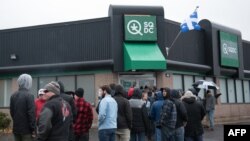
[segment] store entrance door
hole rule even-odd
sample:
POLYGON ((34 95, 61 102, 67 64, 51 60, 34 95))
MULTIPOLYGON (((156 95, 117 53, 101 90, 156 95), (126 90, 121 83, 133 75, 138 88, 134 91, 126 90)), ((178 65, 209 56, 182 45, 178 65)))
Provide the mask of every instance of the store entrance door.
POLYGON ((136 86, 134 86, 138 88, 142 87, 144 88, 146 86, 151 87, 156 86, 156 78, 154 74, 144 74, 142 75, 119 75, 119 84, 123 86, 126 91, 134 84, 136 84, 136 86))

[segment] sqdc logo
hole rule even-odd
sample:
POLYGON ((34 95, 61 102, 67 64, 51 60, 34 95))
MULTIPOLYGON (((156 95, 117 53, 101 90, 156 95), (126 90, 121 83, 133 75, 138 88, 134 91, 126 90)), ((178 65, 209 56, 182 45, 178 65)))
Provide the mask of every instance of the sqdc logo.
POLYGON ((129 33, 135 35, 139 35, 143 36, 145 34, 153 34, 154 32, 154 27, 155 27, 153 22, 143 22, 143 25, 141 25, 141 23, 139 21, 135 20, 130 20, 127 25, 127 29, 129 33))

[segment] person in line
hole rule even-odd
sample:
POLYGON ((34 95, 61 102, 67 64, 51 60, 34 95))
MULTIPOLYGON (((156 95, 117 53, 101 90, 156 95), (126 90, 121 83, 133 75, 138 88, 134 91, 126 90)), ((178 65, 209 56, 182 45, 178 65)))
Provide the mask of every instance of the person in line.
POLYGON ((113 83, 109 84, 109 85, 111 89, 111 96, 113 97, 115 94, 115 88, 116 84, 114 83, 113 83))
MULTIPOLYGON (((149 92, 148 88, 149 89, 146 85, 145 88, 147 89, 142 90, 142 100, 145 104, 147 109, 148 118, 150 118, 150 112, 152 104, 149 100, 148 97, 148 90, 149 92)), ((146 134, 147 136, 148 141, 151 141, 153 139, 154 131, 154 124, 152 120, 149 120, 149 129, 148 129, 146 134)))
POLYGON ((46 100, 46 102, 40 114, 40 116, 38 120, 37 131, 37 141, 68 141, 69 139, 69 130, 72 123, 72 114, 70 105, 60 96, 60 87, 58 83, 53 81, 45 85, 44 89, 46 100))
POLYGON ((128 94, 127 98, 130 99, 132 96, 134 92, 134 89, 136 85, 136 82, 133 82, 133 84, 128 90, 128 94))
POLYGON ((142 97, 140 89, 136 88, 135 88, 131 98, 129 101, 130 105, 132 109, 132 122, 131 137, 130 141, 145 141, 145 137, 147 132, 148 132, 149 128, 149 122, 147 110, 145 103, 141 99, 142 97))
POLYGON ((89 141, 89 131, 91 127, 93 120, 93 113, 92 108, 90 103, 85 100, 83 96, 84 96, 84 89, 82 88, 78 88, 75 92, 75 103, 77 111, 77 116, 75 122, 73 126, 75 137, 75 141, 89 141))
POLYGON ((164 98, 164 100, 162 108, 160 120, 161 128, 161 139, 164 141, 174 141, 174 137, 175 129, 177 118, 177 112, 176 107, 170 94, 171 90, 168 88, 163 88, 162 91, 164 98))
POLYGON ((161 128, 160 130, 158 123, 159 125, 160 120, 160 116, 164 100, 163 95, 161 91, 160 91, 156 93, 155 96, 156 101, 152 104, 150 115, 150 120, 151 118, 154 122, 155 126, 155 141, 161 141, 161 128))
POLYGON ((32 86, 32 77, 28 74, 21 74, 17 80, 17 81, 19 88, 16 92, 13 93, 10 99, 10 114, 12 118, 13 122, 13 132, 15 141, 32 141, 34 136, 35 136, 35 120, 36 122, 35 116, 35 112, 34 95, 30 94, 30 90, 32 86))
POLYGON ((185 141, 203 141, 203 135, 204 131, 203 130, 202 121, 205 115, 205 112, 204 107, 201 102, 197 101, 197 97, 190 91, 186 91, 184 95, 181 98, 187 111, 188 118, 187 123, 185 127, 185 141))
POLYGON ((177 119, 176 123, 174 136, 175 140, 176 141, 184 141, 184 126, 186 125, 188 117, 187 119, 187 112, 185 107, 183 103, 180 99, 181 98, 181 94, 180 91, 176 90, 177 89, 172 89, 171 92, 171 98, 172 98, 175 105, 176 105, 177 115, 177 119))
POLYGON ((39 116, 44 104, 45 104, 46 100, 44 94, 45 94, 44 91, 46 89, 40 89, 38 92, 38 97, 35 101, 35 106, 36 120, 37 121, 39 116))
POLYGON ((117 102, 110 96, 111 91, 110 87, 107 85, 105 85, 100 87, 100 92, 102 97, 103 97, 101 101, 100 100, 99 108, 98 123, 99 121, 98 132, 99 140, 102 141, 115 141, 115 132, 117 128, 117 117, 118 109, 117 102))
POLYGON ((129 141, 130 139, 130 130, 132 127, 132 110, 130 106, 129 102, 124 96, 124 90, 122 86, 120 85, 116 85, 115 88, 115 93, 114 98, 116 101, 118 105, 118 113, 117 124, 116 137, 116 141, 129 141))
POLYGON ((72 113, 73 118, 73 122, 71 126, 70 125, 69 134, 69 141, 73 141, 74 137, 73 128, 73 123, 75 122, 76 116, 77 111, 76 110, 74 102, 74 98, 71 96, 66 94, 65 91, 64 84, 60 81, 56 82, 59 84, 60 88, 60 95, 65 101, 69 103, 72 113))
POLYGON ((212 131, 214 130, 214 119, 215 103, 215 98, 211 92, 210 90, 207 90, 205 99, 206 103, 205 101, 205 106, 207 117, 209 121, 209 130, 212 131))

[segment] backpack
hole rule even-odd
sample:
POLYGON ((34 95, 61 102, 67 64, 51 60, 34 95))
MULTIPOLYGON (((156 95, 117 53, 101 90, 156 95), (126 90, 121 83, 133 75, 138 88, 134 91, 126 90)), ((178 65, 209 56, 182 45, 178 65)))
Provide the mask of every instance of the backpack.
POLYGON ((160 121, 159 121, 161 126, 163 126, 173 129, 175 129, 177 118, 177 111, 176 106, 173 101, 172 101, 168 99, 164 101, 162 108, 161 114, 160 121))

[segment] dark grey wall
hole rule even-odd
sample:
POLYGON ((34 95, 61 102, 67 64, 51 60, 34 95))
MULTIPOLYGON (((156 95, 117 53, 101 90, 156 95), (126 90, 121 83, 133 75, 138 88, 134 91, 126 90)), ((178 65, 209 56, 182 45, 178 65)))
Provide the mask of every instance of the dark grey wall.
POLYGON ((37 26, 17 29, 7 30, 0 31, 0 68, 4 67, 17 66, 29 65, 50 64, 60 63, 81 62, 89 61, 108 60, 112 60, 111 52, 110 37, 110 17, 104 18, 74 22, 37 26), (16 54, 19 58, 16 60, 10 60, 10 54, 16 54))
POLYGON ((165 20, 165 30, 166 36, 165 41, 166 46, 170 47, 173 43, 173 45, 169 51, 169 55, 168 55, 167 59, 177 61, 190 63, 197 64, 208 65, 206 62, 206 58, 204 40, 204 31, 197 31, 193 30, 185 33, 181 33, 179 34, 181 35, 177 36, 180 31, 180 23, 174 22, 169 20, 165 20), (174 43, 174 41, 176 37, 176 41, 174 43))
POLYGON ((250 70, 250 42, 248 41, 244 41, 242 42, 243 52, 244 66, 244 70, 250 70))

